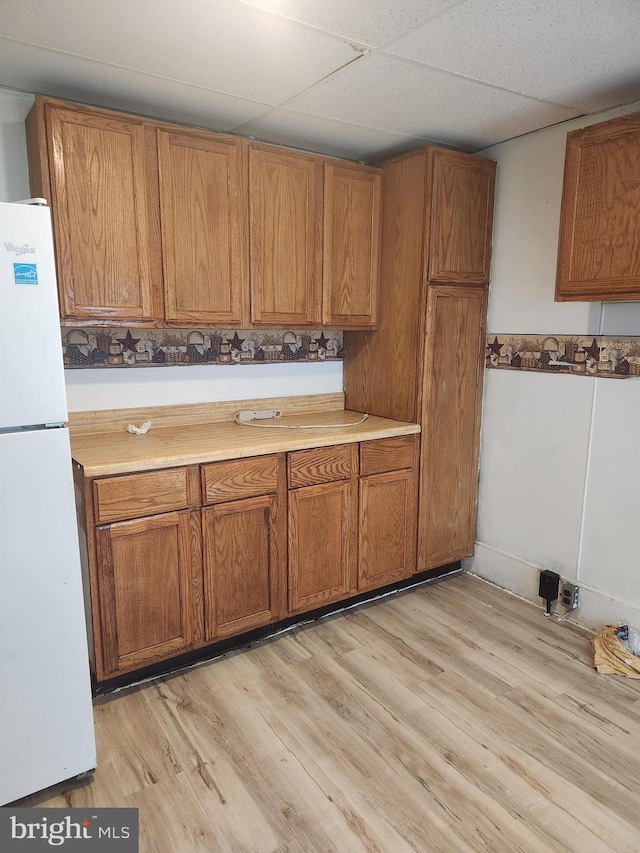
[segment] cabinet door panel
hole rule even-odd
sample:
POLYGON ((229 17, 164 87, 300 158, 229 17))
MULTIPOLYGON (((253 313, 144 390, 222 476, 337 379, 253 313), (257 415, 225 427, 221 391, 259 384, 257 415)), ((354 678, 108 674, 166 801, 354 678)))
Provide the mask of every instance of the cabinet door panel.
POLYGON ((186 650, 192 645, 192 532, 189 511, 181 511, 133 521, 121 522, 97 529, 98 565, 104 675, 141 667, 186 650))
POLYGON ((410 576, 415 572, 415 540, 416 524, 415 473, 411 468, 362 478, 360 482, 359 551, 358 587, 360 591, 385 585, 410 576))
POLYGON ((240 325, 245 321, 244 308, 247 283, 244 243, 246 231, 246 201, 243 184, 243 143, 239 139, 211 134, 158 130, 161 216, 165 281, 165 301, 166 319, 171 322, 200 323, 227 327, 240 325))
POLYGON ((640 112, 585 128, 567 135, 567 141, 558 256, 556 300, 599 300, 640 299, 640 218, 638 214, 638 195, 640 184, 640 112))
POLYGON ((379 170, 356 166, 350 167, 327 163, 325 167, 324 199, 323 294, 323 324, 339 328, 372 328, 376 326, 379 278, 381 175, 379 170))
POLYGON ((57 257, 62 316, 70 319, 148 321, 161 319, 163 314, 161 276, 158 262, 160 246, 157 231, 157 179, 149 180, 145 128, 141 122, 104 114, 61 109, 51 106, 46 110, 50 150, 52 207, 57 257))
POLYGON ((307 326, 320 321, 320 289, 321 263, 320 238, 322 178, 322 162, 319 158, 282 152, 274 149, 250 145, 249 156, 251 318, 253 323, 288 327, 307 326))
POLYGON ((425 374, 422 401, 421 461, 418 542, 418 570, 436 567, 473 554, 475 534, 479 438, 486 335, 486 292, 484 288, 432 286, 428 288, 425 374))
POLYGON ((350 480, 297 489, 289 492, 289 609, 294 612, 309 609, 344 597, 356 589, 355 568, 355 545, 354 541, 356 500, 354 488, 350 480))
POLYGON ((208 640, 240 633, 272 622, 279 618, 280 583, 282 556, 279 551, 277 497, 272 495, 223 504, 203 510, 206 636, 208 640))
POLYGON ((490 267, 495 170, 495 162, 443 149, 432 148, 431 152, 432 162, 431 215, 427 226, 429 230, 427 280, 434 282, 442 282, 480 284, 488 282, 490 267))

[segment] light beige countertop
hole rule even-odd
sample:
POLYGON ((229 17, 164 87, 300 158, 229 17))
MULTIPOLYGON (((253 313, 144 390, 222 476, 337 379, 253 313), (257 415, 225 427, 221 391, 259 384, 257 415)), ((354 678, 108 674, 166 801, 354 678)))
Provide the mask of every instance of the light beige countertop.
MULTIPOLYGON (((97 419, 89 425, 87 416, 81 424, 83 413, 70 419, 72 457, 83 469, 88 478, 194 464, 398 436, 421 432, 418 424, 371 416, 359 424, 362 414, 326 404, 315 410, 313 404, 306 407, 298 402, 321 398, 295 398, 297 405, 287 405, 290 399, 281 400, 241 401, 221 406, 212 416, 226 419, 206 422, 192 422, 207 418, 205 407, 187 406, 170 408, 170 417, 161 409, 103 413, 102 427, 98 426, 100 413, 92 413, 97 419), (234 408, 285 408, 283 417, 272 421, 254 421, 277 425, 254 427, 235 423, 232 419, 234 408), (147 434, 135 435, 127 432, 125 422, 129 416, 136 425, 149 418, 153 424, 147 434), (283 429, 282 426, 311 427, 306 429, 283 429)), ((322 395, 322 400, 335 400, 343 395, 322 395)))

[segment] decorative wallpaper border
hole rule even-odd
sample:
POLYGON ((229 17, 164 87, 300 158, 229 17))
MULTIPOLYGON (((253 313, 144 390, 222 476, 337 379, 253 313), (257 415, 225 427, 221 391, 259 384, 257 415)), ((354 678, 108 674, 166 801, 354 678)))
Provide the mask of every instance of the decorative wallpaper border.
POLYGON ((640 376, 640 336, 628 337, 599 336, 535 335, 489 333, 487 337, 486 358, 487 367, 512 370, 534 370, 550 373, 569 373, 575 375, 591 376, 621 379, 640 376))
POLYGON ((192 365, 272 364, 282 362, 316 362, 341 360, 343 356, 343 336, 341 331, 313 330, 294 331, 264 330, 146 329, 87 327, 62 328, 62 343, 65 369, 98 369, 192 365))

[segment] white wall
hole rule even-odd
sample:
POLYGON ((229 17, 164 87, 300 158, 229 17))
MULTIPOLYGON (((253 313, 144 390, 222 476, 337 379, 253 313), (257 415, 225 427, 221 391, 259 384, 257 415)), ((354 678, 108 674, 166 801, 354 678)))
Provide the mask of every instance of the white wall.
MULTIPOLYGON (((539 568, 550 568, 581 585, 582 605, 572 618, 591 627, 622 620, 640 626, 640 497, 640 446, 636 429, 640 421, 640 381, 488 370, 484 400, 476 554, 465 567, 539 603, 537 592, 539 568)), ((554 303, 555 273, 566 134, 573 129, 639 109, 640 103, 587 118, 575 120, 503 143, 480 153, 498 161, 492 275, 488 328, 495 333, 640 335, 640 304, 554 303)))
MULTIPOLYGON (((69 411, 75 411, 195 403, 310 394, 342 392, 342 362, 320 363, 314 364, 299 364, 236 366, 180 366, 158 368, 105 370, 74 370, 65 372, 69 411)), ((24 120, 34 100, 33 96, 0 88, 0 201, 11 201, 30 197, 29 187, 24 120)))
POLYGON ((211 402, 342 392, 342 362, 313 364, 298 364, 218 366, 178 366, 142 369, 86 370, 77 369, 65 372, 69 410, 74 411, 211 402))

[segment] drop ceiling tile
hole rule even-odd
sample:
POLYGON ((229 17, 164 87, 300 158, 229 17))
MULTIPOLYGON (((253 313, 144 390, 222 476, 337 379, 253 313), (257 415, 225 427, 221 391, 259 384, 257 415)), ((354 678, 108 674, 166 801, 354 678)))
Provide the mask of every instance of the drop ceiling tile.
POLYGON ((62 5, 56 0, 3 0, 2 35, 8 37, 168 78, 267 103, 278 104, 354 59, 360 53, 346 41, 234 0, 192 0, 184 5, 171 0, 111 0, 107 3, 91 3, 86 0, 66 0, 62 5))
POLYGON ((394 0, 322 0, 242 0, 250 5, 273 12, 333 34, 372 46, 378 46, 385 43, 430 17, 453 5, 457 5, 462 0, 406 0, 400 3, 394 0))
POLYGON ((542 102, 377 52, 361 59, 288 102, 289 108, 415 137, 426 138, 473 150, 546 126, 577 116, 579 111, 542 102))
POLYGON ((430 144, 427 140, 287 109, 277 109, 236 129, 237 133, 267 142, 301 149, 327 155, 369 162, 380 162, 391 157, 430 144))
POLYGON ((387 51, 416 61, 534 97, 572 106, 583 112, 593 112, 637 99, 640 95, 640 3, 636 0, 573 0, 569 3, 550 0, 517 3, 512 0, 468 0, 394 42, 387 51))
POLYGON ((271 109, 267 105, 125 69, 57 52, 5 40, 0 37, 0 85, 25 91, 51 95, 106 107, 222 131, 226 131, 271 109))

